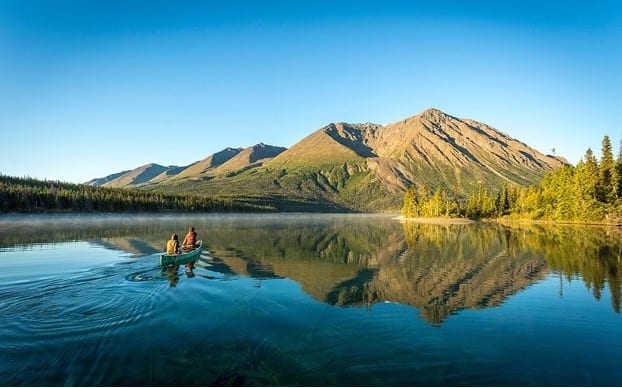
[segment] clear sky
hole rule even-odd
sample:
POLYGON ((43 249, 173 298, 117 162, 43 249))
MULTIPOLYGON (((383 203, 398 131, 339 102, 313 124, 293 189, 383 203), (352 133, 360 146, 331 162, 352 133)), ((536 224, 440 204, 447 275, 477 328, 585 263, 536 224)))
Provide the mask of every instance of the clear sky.
POLYGON ((284 1, 124 1, 0 0, 0 174, 79 182, 152 163, 185 166, 227 147, 247 147, 259 143, 289 147, 324 125, 337 121, 387 124, 435 107, 451 115, 484 122, 545 153, 555 152, 576 164, 589 146, 599 156, 603 135, 609 135, 617 155, 622 127, 622 1, 475 1, 379 1, 298 0, 284 1))

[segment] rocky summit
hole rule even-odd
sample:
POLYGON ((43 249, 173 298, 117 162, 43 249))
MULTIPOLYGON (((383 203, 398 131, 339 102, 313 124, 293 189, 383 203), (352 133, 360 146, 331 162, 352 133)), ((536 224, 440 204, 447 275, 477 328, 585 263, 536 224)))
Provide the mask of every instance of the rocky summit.
POLYGON ((189 193, 266 202, 283 211, 300 210, 335 211, 394 211, 400 209, 405 190, 412 186, 431 189, 441 188, 456 195, 465 196, 478 187, 499 188, 504 183, 526 186, 540 180, 546 172, 567 163, 563 158, 544 154, 486 124, 474 120, 457 118, 436 109, 429 109, 417 115, 384 126, 371 123, 358 124, 332 123, 313 132, 289 148, 260 144, 246 148, 228 148, 185 167, 164 167, 153 164, 87 182, 91 184, 113 187, 134 187, 171 193, 189 193))

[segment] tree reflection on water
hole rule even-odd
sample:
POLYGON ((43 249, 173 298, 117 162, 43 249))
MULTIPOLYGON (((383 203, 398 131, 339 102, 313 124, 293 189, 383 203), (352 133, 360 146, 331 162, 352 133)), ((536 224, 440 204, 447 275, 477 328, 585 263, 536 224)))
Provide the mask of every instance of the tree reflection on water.
POLYGON ((477 223, 464 225, 399 222, 386 216, 303 215, 223 216, 208 218, 111 216, 107 217, 47 217, 0 220, 0 250, 40 243, 83 240, 109 248, 128 252, 137 257, 153 255, 163 250, 170 233, 184 230, 192 223, 207 244, 209 259, 198 261, 199 269, 207 265, 210 271, 260 279, 289 278, 299 283, 304 291, 319 301, 338 306, 371 306, 376 303, 389 301, 417 307, 425 321, 440 325, 450 314, 463 309, 481 309, 500 305, 510 296, 556 272, 568 282, 580 278, 598 301, 606 287, 610 288, 612 308, 619 314, 622 287, 620 265, 622 246, 621 234, 617 229, 600 227, 522 224, 477 223))
POLYGON ((357 222, 309 226, 232 229, 211 234, 211 255, 239 274, 261 278, 271 275, 293 279, 300 284, 305 292, 326 303, 342 306, 370 306, 377 302, 390 301, 417 307, 428 322, 440 325, 450 314, 463 309, 481 309, 500 305, 510 296, 555 272, 572 282, 580 276, 597 299, 608 284, 611 290, 613 310, 620 312, 620 236, 607 229, 590 227, 538 225, 527 226, 521 225, 510 226, 492 223, 464 225, 384 222, 357 222), (229 248, 234 243, 236 250, 229 248))

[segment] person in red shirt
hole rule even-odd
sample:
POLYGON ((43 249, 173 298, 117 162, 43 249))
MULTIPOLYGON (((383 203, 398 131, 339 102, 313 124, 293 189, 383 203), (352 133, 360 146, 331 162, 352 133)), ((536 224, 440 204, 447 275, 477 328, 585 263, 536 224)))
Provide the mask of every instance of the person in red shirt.
POLYGON ((184 239, 182 243, 182 250, 187 250, 185 251, 196 249, 197 234, 195 231, 194 227, 189 227, 189 230, 184 239))

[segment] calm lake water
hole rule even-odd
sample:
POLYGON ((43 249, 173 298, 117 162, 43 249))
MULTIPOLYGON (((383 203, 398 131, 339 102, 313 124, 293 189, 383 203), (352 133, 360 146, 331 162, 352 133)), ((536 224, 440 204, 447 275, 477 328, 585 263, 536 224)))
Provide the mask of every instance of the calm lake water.
POLYGON ((622 382, 622 318, 620 312, 622 280, 622 239, 619 228, 484 224, 454 225, 402 223, 387 215, 205 215, 135 216, 0 216, 0 386, 78 385, 83 386, 148 385, 270 385, 359 386, 468 385, 489 386, 596 385, 619 386, 622 382), (206 248, 199 260, 186 266, 160 268, 159 256, 172 232, 183 236, 189 225, 195 226, 206 248))

